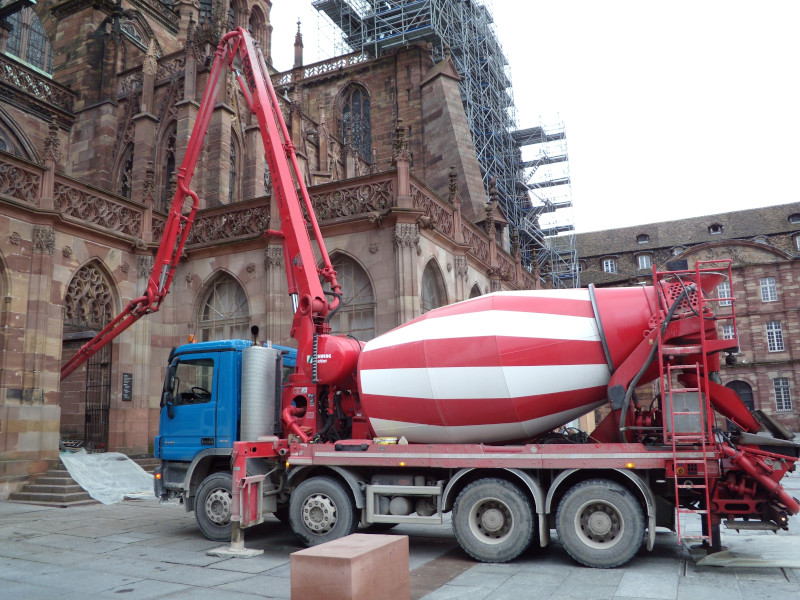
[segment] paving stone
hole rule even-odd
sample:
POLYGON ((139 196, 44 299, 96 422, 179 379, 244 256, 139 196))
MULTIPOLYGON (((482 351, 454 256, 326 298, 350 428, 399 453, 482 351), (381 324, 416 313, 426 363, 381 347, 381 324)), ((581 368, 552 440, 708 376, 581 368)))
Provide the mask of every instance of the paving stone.
POLYGON ((718 580, 712 581, 697 579, 692 579, 682 578, 679 584, 677 597, 681 600, 743 600, 740 587, 738 581, 734 578, 725 582, 718 580))
MULTIPOLYGON (((483 600, 489 598, 495 599, 494 593, 496 592, 496 588, 490 588, 471 586, 465 586, 447 584, 422 598, 424 600, 483 600)), ((519 600, 520 596, 516 596, 516 600, 519 600)), ((530 592, 530 588, 526 591, 530 592)))
POLYGON ((658 573, 640 572, 633 571, 626 568, 617 590, 615 596, 672 600, 676 598, 678 585, 678 577, 676 572, 674 577, 666 577, 658 573))
POLYGON ((70 592, 50 588, 46 588, 33 584, 0 578, 0 588, 3 598, 14 599, 37 600, 41 599, 66 600, 70 599, 70 592))
POLYGON ((243 573, 256 574, 265 572, 289 564, 288 557, 285 556, 281 558, 262 555, 246 559, 234 558, 210 565, 209 568, 218 569, 243 573))
POLYGON ((746 600, 751 600, 754 598, 761 600, 796 600, 800 599, 800 590, 795 582, 784 581, 772 581, 766 586, 764 581, 752 580, 744 580, 740 579, 738 583, 741 591, 742 598, 746 600))
POLYGON ((186 585, 159 581, 147 580, 142 580, 129 584, 118 586, 96 596, 99 599, 118 599, 123 598, 126 600, 152 600, 167 597, 174 593, 192 589, 190 586, 186 585))
MULTIPOLYGON (((188 587, 186 589, 163 596, 162 598, 172 600, 262 600, 270 597, 260 593, 243 593, 230 590, 222 590, 218 588, 212 588, 188 587)), ((120 600, 118 595, 116 600, 120 600)))
POLYGON ((109 553, 115 556, 123 556, 130 557, 136 560, 147 560, 185 565, 204 566, 220 562, 227 559, 219 557, 210 556, 206 555, 202 548, 195 552, 170 548, 166 546, 151 547, 139 545, 117 545, 121 547, 109 553))
POLYGON ((245 593, 252 593, 265 595, 271 598, 283 598, 287 599, 291 598, 291 583, 289 577, 278 577, 267 575, 257 575, 247 578, 241 578, 235 581, 217 586, 216 589, 221 590, 230 590, 245 593))
POLYGON ((470 569, 451 580, 448 585, 472 587, 486 587, 495 588, 501 586, 513 576, 509 574, 503 573, 474 571, 470 569))

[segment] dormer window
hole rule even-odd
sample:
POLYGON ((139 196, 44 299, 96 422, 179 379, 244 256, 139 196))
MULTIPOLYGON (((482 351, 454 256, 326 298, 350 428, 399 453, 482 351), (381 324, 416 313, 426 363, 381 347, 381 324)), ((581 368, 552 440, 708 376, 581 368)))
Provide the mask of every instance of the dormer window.
POLYGON ((722 234, 723 232, 723 227, 722 225, 718 223, 714 223, 708 227, 708 230, 709 234, 714 235, 722 234))
POLYGON ((800 213, 793 213, 795 214, 791 214, 788 218, 789 223, 796 224, 800 224, 800 213))
POLYGON ((649 242, 649 235, 645 234, 638 234, 636 240, 638 244, 644 244, 649 242))
POLYGON ((638 270, 648 270, 652 268, 651 256, 648 254, 641 254, 637 256, 638 270))
POLYGON ((607 258, 602 261, 603 271, 607 273, 617 273, 617 266, 615 258, 607 258))

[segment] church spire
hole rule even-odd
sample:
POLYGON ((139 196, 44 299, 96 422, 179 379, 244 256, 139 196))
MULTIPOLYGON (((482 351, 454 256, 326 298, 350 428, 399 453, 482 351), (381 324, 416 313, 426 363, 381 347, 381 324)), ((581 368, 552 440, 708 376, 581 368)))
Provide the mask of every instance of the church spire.
POLYGON ((298 68, 303 66, 303 46, 302 35, 300 27, 302 22, 298 19, 297 23, 298 27, 295 39, 294 46, 294 63, 293 68, 298 68))

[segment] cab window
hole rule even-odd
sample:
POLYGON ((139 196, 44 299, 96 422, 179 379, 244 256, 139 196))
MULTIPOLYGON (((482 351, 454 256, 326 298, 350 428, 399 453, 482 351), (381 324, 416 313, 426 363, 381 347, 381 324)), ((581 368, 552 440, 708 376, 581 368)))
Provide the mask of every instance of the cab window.
POLYGON ((175 405, 196 404, 210 402, 213 380, 214 360, 210 358, 182 360, 177 366, 175 376, 177 386, 175 390, 175 405))

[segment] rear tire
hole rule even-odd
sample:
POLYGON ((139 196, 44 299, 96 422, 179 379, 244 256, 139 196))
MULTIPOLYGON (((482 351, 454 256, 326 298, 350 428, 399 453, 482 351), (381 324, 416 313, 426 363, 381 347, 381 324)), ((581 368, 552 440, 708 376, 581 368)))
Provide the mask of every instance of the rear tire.
POLYGON ((490 563, 511 561, 519 556, 531 545, 536 529, 532 507, 529 498, 516 486, 504 480, 493 478, 488 478, 475 481, 467 486, 458 496, 454 504, 452 522, 454 532, 457 540, 464 551, 477 560, 490 563))
POLYGON ((359 523, 354 502, 348 490, 337 480, 324 476, 310 478, 299 485, 291 494, 289 511, 291 527, 300 542, 306 546, 313 546, 340 538, 354 533, 359 523))
POLYGON ((195 502, 195 517, 199 527, 206 538, 213 541, 230 541, 231 537, 232 481, 231 474, 223 472, 218 472, 210 475, 204 480, 198 489, 195 502))
POLYGON ((593 479, 578 484, 565 494, 559 505, 556 518, 558 535, 562 545, 571 557, 585 566, 595 568, 611 568, 625 564, 639 551, 643 540, 645 524, 643 511, 638 501, 631 492, 618 483, 609 480, 593 479))

